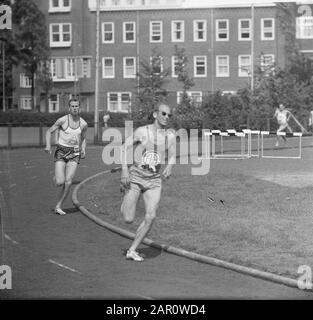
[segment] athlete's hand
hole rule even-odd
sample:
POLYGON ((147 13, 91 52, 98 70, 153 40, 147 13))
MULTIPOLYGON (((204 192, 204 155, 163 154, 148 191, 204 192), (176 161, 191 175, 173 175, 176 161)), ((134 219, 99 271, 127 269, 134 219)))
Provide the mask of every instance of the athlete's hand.
POLYGON ((130 189, 130 181, 128 173, 126 176, 126 174, 122 174, 121 178, 120 187, 120 191, 123 192, 128 189, 130 189))
POLYGON ((86 156, 86 152, 87 151, 83 150, 81 152, 81 159, 84 159, 86 156))
POLYGON ((51 147, 46 147, 45 150, 46 153, 51 154, 52 152, 51 147))
POLYGON ((165 168, 165 169, 162 174, 162 178, 167 179, 169 179, 171 177, 171 173, 172 174, 170 169, 169 168, 165 168))

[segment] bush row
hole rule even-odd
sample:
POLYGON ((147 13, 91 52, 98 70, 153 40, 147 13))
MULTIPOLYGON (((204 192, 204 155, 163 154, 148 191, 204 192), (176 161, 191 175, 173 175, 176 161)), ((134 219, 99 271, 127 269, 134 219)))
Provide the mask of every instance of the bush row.
MULTIPOLYGON (((50 126, 54 124, 57 119, 67 114, 66 112, 54 113, 32 112, 20 111, 22 112, 13 111, 15 112, 0 112, 0 126, 7 126, 9 123, 13 126, 40 126, 40 124, 44 126, 50 126)), ((109 126, 114 127, 123 127, 125 120, 128 116, 127 114, 110 113, 109 126)), ((94 112, 82 112, 81 116, 88 124, 88 126, 93 127, 94 125, 94 112)), ((99 121, 100 125, 103 125, 103 118, 104 112, 99 112, 99 121)))

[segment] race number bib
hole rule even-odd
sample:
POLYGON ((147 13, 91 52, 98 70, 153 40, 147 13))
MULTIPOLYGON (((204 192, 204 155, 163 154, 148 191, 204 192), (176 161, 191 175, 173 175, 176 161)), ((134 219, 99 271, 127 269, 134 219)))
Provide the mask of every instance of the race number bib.
POLYGON ((161 161, 160 157, 158 153, 153 151, 147 151, 143 154, 141 164, 142 162, 142 167, 145 169, 147 169, 152 172, 155 173, 159 171, 161 165, 161 161))

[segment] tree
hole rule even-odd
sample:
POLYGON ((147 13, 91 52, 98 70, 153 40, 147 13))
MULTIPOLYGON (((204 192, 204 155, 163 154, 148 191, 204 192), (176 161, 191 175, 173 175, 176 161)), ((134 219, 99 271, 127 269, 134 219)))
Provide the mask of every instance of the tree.
POLYGON ((39 69, 40 71, 38 74, 37 84, 42 88, 44 93, 45 99, 45 112, 49 112, 49 94, 51 90, 53 87, 53 82, 50 69, 50 65, 49 62, 45 61, 46 62, 42 62, 39 69))
MULTIPOLYGON (((1 59, 2 60, 4 53, 5 55, 5 67, 3 71, 3 65, 1 61, 0 68, 0 75, 1 73, 0 81, 1 95, 0 93, 1 99, 2 104, 3 88, 3 74, 4 72, 5 90, 5 96, 7 97, 12 95, 13 86, 12 75, 12 69, 13 65, 17 65, 18 63, 19 52, 16 46, 14 39, 12 30, 3 29, 5 30, 0 30, 0 45, 1 59), (2 51, 4 47, 4 52, 2 51)), ((11 6, 11 0, 3 0, 0 5, 6 5, 11 6)))
POLYGON ((175 113, 178 127, 189 128, 200 128, 201 126, 203 114, 202 115, 202 110, 197 102, 192 99, 188 94, 188 92, 194 85, 194 80, 189 76, 188 69, 188 58, 185 52, 185 48, 179 48, 176 44, 175 49, 175 54, 174 52, 176 58, 175 71, 177 75, 177 81, 181 83, 182 87, 182 92, 179 103, 176 108, 175 113))
POLYGON ((151 115, 156 105, 160 101, 166 101, 168 95, 168 91, 163 87, 167 82, 167 78, 169 74, 169 69, 163 70, 163 65, 161 55, 156 49, 152 49, 152 55, 150 61, 142 60, 140 64, 140 72, 137 73, 138 80, 136 105, 133 109, 132 115, 133 119, 138 120, 150 120, 151 115))
MULTIPOLYGON (((15 40, 20 52, 20 58, 23 62, 23 66, 26 72, 28 72, 32 81, 31 91, 32 101, 32 109, 34 109, 35 85, 35 74, 40 70, 39 68, 42 63, 46 64, 49 59, 50 52, 49 51, 49 47, 47 41, 47 31, 44 14, 39 9, 35 3, 31 0, 15 0, 13 7, 13 22, 16 27, 15 40)), ((46 69, 44 69, 46 73, 46 69)))
POLYGON ((177 60, 176 59, 175 71, 177 75, 177 78, 178 82, 182 83, 182 94, 180 98, 180 102, 177 108, 176 112, 179 114, 183 114, 190 111, 190 109, 192 106, 192 101, 187 92, 194 86, 194 82, 192 78, 189 77, 188 70, 187 71, 188 65, 188 58, 185 53, 185 48, 179 48, 176 44, 175 47, 175 56, 177 60))

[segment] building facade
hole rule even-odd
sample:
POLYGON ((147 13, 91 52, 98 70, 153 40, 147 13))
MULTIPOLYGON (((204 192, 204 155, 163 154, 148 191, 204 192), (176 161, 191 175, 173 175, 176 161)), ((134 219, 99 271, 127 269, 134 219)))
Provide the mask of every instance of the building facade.
MULTIPOLYGON (((174 104, 179 103, 183 85, 178 82, 175 68, 177 61, 175 54, 175 47, 184 48, 188 61, 187 69, 195 84, 188 93, 194 99, 200 102, 206 94, 219 90, 232 94, 242 87, 253 86, 253 74, 257 67, 266 68, 274 63, 282 67, 286 64, 285 37, 277 15, 278 8, 275 4, 235 5, 221 5, 197 7, 187 6, 183 0, 100 0, 99 18, 97 21, 97 0, 46 0, 37 2, 40 9, 45 13, 49 32, 49 43, 51 50, 51 72, 54 85, 49 98, 49 112, 66 111, 68 99, 74 95, 80 97, 83 111, 93 111, 95 107, 96 85, 96 64, 98 51, 99 92, 98 97, 99 111, 128 112, 136 97, 138 81, 137 74, 140 70, 142 61, 150 61, 154 50, 159 53, 160 68, 170 72, 165 86, 169 93, 169 103, 174 104)), ((295 3, 295 14, 296 38, 302 53, 313 55, 313 28, 310 5, 300 6, 295 3)), ((16 103, 20 110, 31 110, 30 81, 22 69, 15 70, 16 103)), ((45 99, 38 88, 36 92, 36 103, 43 112, 45 99)))

